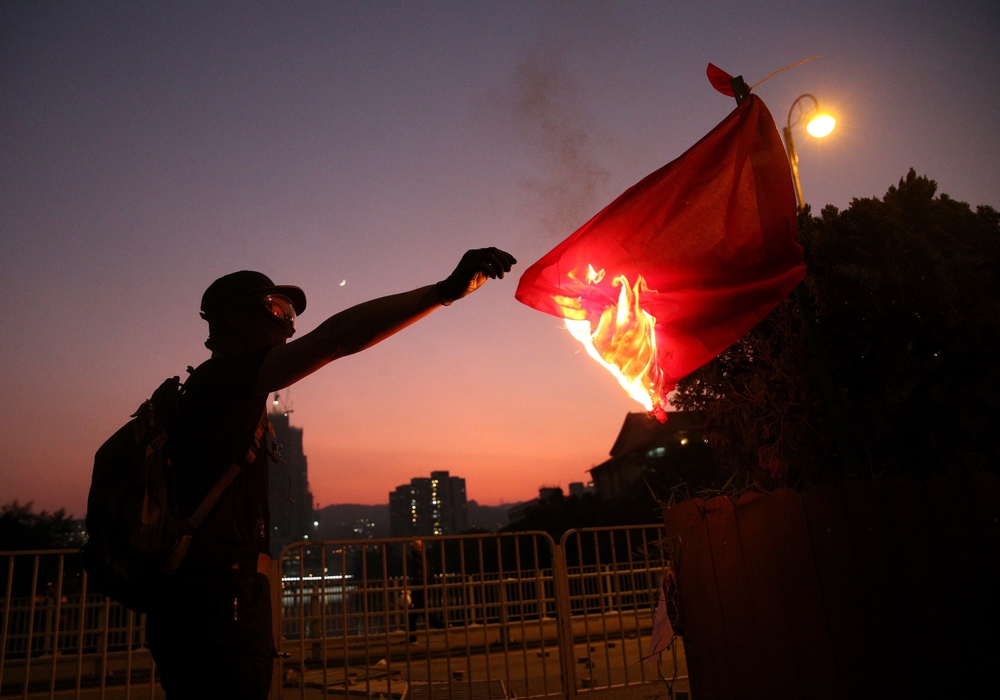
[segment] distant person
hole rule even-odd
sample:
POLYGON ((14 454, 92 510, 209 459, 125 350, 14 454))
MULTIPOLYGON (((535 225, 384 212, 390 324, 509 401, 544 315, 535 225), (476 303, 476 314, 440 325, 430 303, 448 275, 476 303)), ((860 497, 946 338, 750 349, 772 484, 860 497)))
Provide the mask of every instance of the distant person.
POLYGON ((334 315, 301 338, 288 342, 295 330, 296 316, 306 309, 306 296, 299 287, 274 285, 263 273, 241 270, 212 282, 201 300, 202 317, 208 322, 211 358, 192 371, 187 381, 170 439, 178 515, 188 518, 236 460, 244 465, 198 529, 181 567, 168 580, 148 616, 147 639, 169 700, 200 698, 266 699, 270 688, 274 654, 269 584, 268 439, 254 439, 267 424, 264 411, 268 395, 305 377, 333 360, 366 349, 430 313, 473 292, 489 278, 502 278, 517 261, 496 247, 468 251, 447 280, 411 291, 368 301, 334 315))
POLYGON ((426 561, 425 544, 422 539, 416 539, 412 542, 413 562, 410 577, 412 582, 409 589, 409 599, 407 619, 407 628, 410 643, 415 643, 419 640, 415 632, 419 623, 423 622, 425 630, 431 628, 443 630, 446 626, 439 613, 429 613, 425 593, 425 585, 426 581, 425 570, 427 565, 426 561))

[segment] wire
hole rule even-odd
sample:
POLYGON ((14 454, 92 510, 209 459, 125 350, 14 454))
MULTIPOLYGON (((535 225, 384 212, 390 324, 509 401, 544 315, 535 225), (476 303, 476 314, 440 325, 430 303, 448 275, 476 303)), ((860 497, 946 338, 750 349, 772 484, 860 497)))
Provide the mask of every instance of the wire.
POLYGON ((819 58, 819 56, 817 55, 802 60, 774 71, 763 79, 748 88, 751 91, 758 86, 775 75, 783 71, 790 69, 819 58))

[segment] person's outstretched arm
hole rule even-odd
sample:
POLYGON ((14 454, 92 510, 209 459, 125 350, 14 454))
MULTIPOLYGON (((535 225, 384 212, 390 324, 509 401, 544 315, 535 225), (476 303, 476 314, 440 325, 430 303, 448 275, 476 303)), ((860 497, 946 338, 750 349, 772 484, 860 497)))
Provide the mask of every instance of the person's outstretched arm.
POLYGON ((502 278, 516 261, 511 255, 495 248, 467 251, 453 274, 438 284, 372 300, 339 312, 299 339, 274 347, 266 357, 259 373, 256 388, 258 393, 269 393, 286 387, 308 375, 335 359, 358 352, 372 346, 427 315, 442 304, 447 305, 477 289, 489 278, 502 278))

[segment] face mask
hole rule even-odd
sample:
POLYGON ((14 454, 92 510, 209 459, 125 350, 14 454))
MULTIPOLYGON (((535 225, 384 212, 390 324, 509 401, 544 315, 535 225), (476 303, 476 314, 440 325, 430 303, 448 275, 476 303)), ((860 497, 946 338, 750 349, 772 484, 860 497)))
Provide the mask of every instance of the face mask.
POLYGON ((294 334, 295 313, 291 301, 282 295, 268 295, 262 299, 262 306, 256 308, 233 309, 226 313, 209 319, 210 337, 205 345, 214 351, 228 352, 281 345, 294 334))

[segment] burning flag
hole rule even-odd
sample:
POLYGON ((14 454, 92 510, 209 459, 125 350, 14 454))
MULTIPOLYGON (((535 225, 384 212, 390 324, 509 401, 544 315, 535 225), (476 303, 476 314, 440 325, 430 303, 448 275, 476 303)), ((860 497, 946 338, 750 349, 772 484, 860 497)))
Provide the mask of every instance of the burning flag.
POLYGON ((566 320, 566 328, 583 344, 591 356, 612 372, 628 393, 662 421, 666 419, 667 396, 678 380, 712 359, 761 321, 805 276, 801 245, 797 244, 796 204, 788 163, 771 115, 761 100, 750 94, 732 113, 683 155, 635 184, 523 274, 515 296, 522 303, 566 320))

